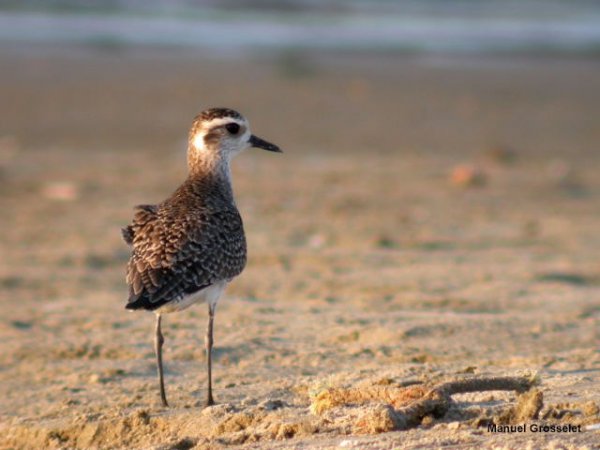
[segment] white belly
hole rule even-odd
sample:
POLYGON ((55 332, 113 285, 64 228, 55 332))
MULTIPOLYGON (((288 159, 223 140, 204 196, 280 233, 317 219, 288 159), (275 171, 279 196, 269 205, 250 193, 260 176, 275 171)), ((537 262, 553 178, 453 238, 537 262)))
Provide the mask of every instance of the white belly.
POLYGON ((206 302, 214 306, 218 301, 221 295, 228 283, 227 280, 214 284, 193 294, 184 297, 178 300, 174 300, 162 306, 154 311, 158 314, 161 314, 177 312, 183 310, 196 303, 201 302, 206 302))

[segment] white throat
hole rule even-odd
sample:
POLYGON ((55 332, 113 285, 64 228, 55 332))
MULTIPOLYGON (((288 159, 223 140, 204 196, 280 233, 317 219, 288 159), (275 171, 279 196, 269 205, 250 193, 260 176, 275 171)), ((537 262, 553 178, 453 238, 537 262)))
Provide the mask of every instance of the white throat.
POLYGON ((215 149, 207 147, 202 133, 198 133, 192 140, 190 147, 188 149, 188 165, 190 171, 197 172, 210 173, 226 180, 231 184, 231 175, 230 164, 232 157, 238 152, 225 149, 215 149))

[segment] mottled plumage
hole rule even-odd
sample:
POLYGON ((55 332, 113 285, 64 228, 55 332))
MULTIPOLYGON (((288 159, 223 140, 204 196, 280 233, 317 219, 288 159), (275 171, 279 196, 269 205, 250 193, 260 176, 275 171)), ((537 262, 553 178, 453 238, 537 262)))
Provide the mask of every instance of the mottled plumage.
POLYGON ((127 280, 130 290, 127 308, 155 310, 167 303, 180 301, 185 297, 218 282, 230 280, 241 273, 246 263, 246 244, 242 221, 225 180, 210 174, 196 174, 187 179, 169 199, 156 206, 144 205, 137 207, 132 224, 126 228, 127 239, 134 247, 127 269, 127 280))
POLYGON ((224 108, 212 108, 196 116, 189 133, 187 158, 189 174, 186 180, 168 199, 157 205, 140 205, 136 207, 132 223, 122 230, 123 240, 132 247, 126 278, 129 288, 129 296, 126 308, 132 310, 148 310, 156 312, 155 347, 162 405, 168 406, 164 385, 162 358, 163 336, 161 332, 161 314, 179 311, 197 302, 204 301, 208 303, 209 318, 205 342, 208 368, 207 405, 213 405, 211 355, 213 343, 213 321, 217 302, 227 283, 242 272, 246 263, 246 244, 242 220, 235 204, 231 185, 230 162, 235 155, 248 148, 255 147, 276 152, 281 151, 278 147, 251 134, 247 120, 236 111, 224 108))

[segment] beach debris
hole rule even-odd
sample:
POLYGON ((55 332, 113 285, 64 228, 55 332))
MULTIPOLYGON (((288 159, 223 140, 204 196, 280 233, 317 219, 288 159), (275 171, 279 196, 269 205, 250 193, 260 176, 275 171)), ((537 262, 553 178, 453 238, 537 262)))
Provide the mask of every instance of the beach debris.
POLYGON ((567 161, 561 159, 557 159, 550 162, 547 168, 548 175, 554 185, 568 194, 576 197, 584 195, 587 193, 585 184, 579 173, 573 168, 572 164, 567 161))
POLYGON ((488 149, 485 153, 486 159, 495 164, 502 165, 511 165, 515 163, 517 159, 517 152, 513 148, 503 145, 497 145, 488 149))
POLYGON ((275 400, 271 399, 269 399, 262 401, 258 406, 259 409, 262 409, 266 411, 271 411, 279 409, 284 407, 287 406, 283 401, 276 399, 275 400))
POLYGON ((41 192, 44 197, 51 200, 62 201, 73 201, 79 198, 79 188, 75 183, 67 181, 56 181, 54 182, 49 182, 43 186, 41 192))
POLYGON ((536 418, 543 404, 541 391, 531 389, 540 382, 536 374, 530 376, 482 377, 474 377, 442 382, 433 386, 418 385, 406 387, 388 386, 370 386, 363 388, 328 388, 314 395, 310 408, 313 413, 320 416, 327 411, 339 406, 355 405, 378 403, 362 411, 354 422, 353 431, 360 434, 368 434, 396 430, 405 430, 418 426, 427 417, 442 418, 455 403, 451 397, 456 394, 490 391, 514 391, 520 394, 533 392, 525 396, 521 396, 518 405, 510 412, 515 420, 523 420, 523 418, 536 418))
POLYGON ((324 234, 320 233, 316 233, 311 235, 308 239, 307 245, 311 248, 314 249, 318 249, 324 247, 327 243, 327 238, 324 234))
POLYGON ((376 236, 374 244, 375 244, 375 247, 385 249, 390 249, 397 248, 398 246, 398 242, 390 235, 386 234, 383 234, 376 236))
POLYGON ((450 177, 450 181, 452 185, 463 188, 481 187, 487 184, 488 178, 485 172, 481 169, 473 165, 461 164, 456 166, 451 170, 450 177))

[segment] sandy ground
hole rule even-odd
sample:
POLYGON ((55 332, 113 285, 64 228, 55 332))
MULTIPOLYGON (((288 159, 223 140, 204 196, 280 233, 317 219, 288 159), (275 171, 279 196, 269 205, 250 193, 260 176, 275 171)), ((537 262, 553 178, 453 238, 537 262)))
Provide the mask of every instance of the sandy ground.
POLYGON ((251 448, 599 448, 600 431, 585 431, 585 426, 600 422, 600 233, 600 126, 600 63, 596 61, 400 59, 382 55, 358 58, 287 54, 275 59, 221 60, 170 51, 136 52, 2 48, 0 52, 0 229, 0 448, 217 448, 241 445, 251 448), (118 229, 129 222, 134 204, 159 202, 185 177, 184 142, 191 117, 205 106, 233 106, 250 116, 255 133, 284 147, 284 156, 252 150, 235 160, 235 188, 249 243, 249 262, 245 273, 231 284, 216 315, 214 370, 217 406, 203 410, 206 377, 203 344, 206 311, 203 304, 164 319, 166 379, 171 408, 160 408, 152 347, 153 314, 125 312, 124 267, 129 255, 118 229), (420 427, 395 432, 391 426, 361 427, 366 418, 375 422, 387 412, 385 399, 344 403, 318 415, 309 409, 317 394, 336 388, 393 387, 467 377, 537 374, 544 404, 537 419, 527 419, 526 424, 582 424, 584 431, 494 434, 484 425, 518 400, 514 392, 460 394, 445 417, 426 417, 420 427))

